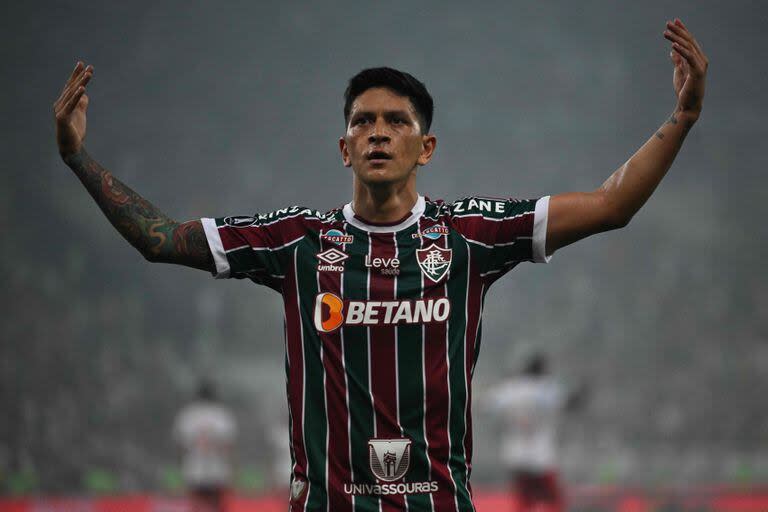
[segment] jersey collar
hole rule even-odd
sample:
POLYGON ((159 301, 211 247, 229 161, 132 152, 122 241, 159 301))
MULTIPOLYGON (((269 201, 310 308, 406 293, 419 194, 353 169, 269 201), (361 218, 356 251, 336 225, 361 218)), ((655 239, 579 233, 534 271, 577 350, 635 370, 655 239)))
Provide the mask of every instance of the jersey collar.
POLYGON ((424 212, 425 208, 425 200, 423 196, 419 195, 417 200, 409 215, 401 221, 393 225, 386 225, 370 224, 360 217, 355 214, 351 202, 347 204, 343 207, 343 214, 346 221, 351 225, 366 232, 396 232, 402 230, 411 226, 417 222, 424 212))

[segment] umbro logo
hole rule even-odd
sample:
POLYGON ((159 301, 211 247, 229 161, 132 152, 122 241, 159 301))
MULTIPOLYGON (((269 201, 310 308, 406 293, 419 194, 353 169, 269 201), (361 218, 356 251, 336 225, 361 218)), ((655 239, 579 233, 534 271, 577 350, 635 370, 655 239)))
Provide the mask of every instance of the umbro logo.
POLYGON ((340 264, 350 257, 340 249, 333 248, 326 250, 315 255, 321 262, 316 269, 320 271, 344 272, 344 266, 340 264))

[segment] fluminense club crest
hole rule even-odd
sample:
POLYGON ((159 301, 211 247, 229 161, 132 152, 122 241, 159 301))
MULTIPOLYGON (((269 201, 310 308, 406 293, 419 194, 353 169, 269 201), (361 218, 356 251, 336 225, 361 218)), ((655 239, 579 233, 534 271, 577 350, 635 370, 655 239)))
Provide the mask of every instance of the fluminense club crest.
POLYGON ((405 475, 409 468, 411 440, 406 438, 401 438, 397 439, 370 439, 368 443, 369 447, 369 462, 370 468, 374 475, 380 480, 388 482, 399 480, 405 475))
POLYGON ((434 282, 439 282, 446 274, 450 267, 452 254, 452 250, 439 247, 433 244, 424 249, 416 249, 417 262, 423 273, 434 282))

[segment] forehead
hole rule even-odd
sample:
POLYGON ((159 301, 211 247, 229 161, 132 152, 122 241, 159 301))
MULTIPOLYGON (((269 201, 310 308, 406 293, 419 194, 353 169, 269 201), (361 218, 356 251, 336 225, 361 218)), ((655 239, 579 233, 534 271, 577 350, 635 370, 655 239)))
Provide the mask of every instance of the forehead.
POLYGON ((351 107, 350 114, 353 115, 357 112, 373 112, 390 111, 394 110, 399 111, 406 111, 415 114, 415 110, 409 98, 397 94, 388 88, 376 87, 367 90, 355 98, 351 107))

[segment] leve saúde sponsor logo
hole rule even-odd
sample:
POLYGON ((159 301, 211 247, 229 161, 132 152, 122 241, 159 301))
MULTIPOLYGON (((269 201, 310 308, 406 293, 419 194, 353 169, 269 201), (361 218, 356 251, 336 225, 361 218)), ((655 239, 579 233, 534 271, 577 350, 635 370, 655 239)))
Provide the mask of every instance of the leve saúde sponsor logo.
POLYGON ((317 330, 326 333, 334 331, 343 325, 364 325, 368 326, 406 324, 417 324, 435 322, 444 322, 450 317, 450 300, 446 297, 424 299, 380 301, 370 300, 344 300, 332 293, 319 293, 316 297, 314 313, 314 322, 317 330))
POLYGON ((400 272, 400 261, 397 257, 386 258, 376 257, 372 258, 369 254, 365 256, 365 267, 377 269, 382 275, 397 276, 400 272))

